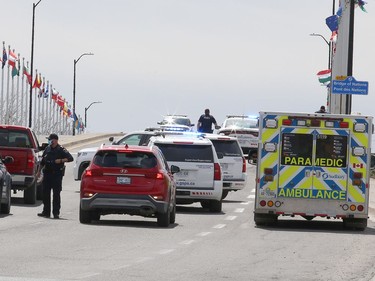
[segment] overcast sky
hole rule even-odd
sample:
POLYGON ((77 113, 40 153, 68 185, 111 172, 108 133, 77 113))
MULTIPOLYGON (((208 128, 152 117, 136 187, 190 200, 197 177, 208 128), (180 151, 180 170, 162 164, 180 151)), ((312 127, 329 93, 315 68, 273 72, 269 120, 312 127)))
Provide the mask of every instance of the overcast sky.
MULTIPOLYGON (((222 0, 66 0, 42 0, 36 8, 34 65, 71 105, 73 97, 73 61, 85 52, 92 52, 95 56, 83 56, 76 65, 76 112, 84 118, 84 108, 94 101, 101 101, 103 104, 94 104, 87 112, 88 131, 93 132, 127 132, 153 126, 166 114, 187 114, 195 124, 205 108, 209 108, 220 125, 228 114, 257 114, 260 110, 313 112, 326 102, 326 88, 319 84, 316 73, 328 67, 328 47, 322 38, 308 35, 312 33, 321 33, 328 41, 331 34, 324 20, 332 14, 332 0, 290 0, 286 1, 222 0)), ((355 15, 353 74, 357 81, 369 81, 369 96, 353 96, 352 111, 375 116, 375 69, 375 34, 372 30, 375 25, 375 0, 367 0, 366 13, 356 8, 355 15)), ((32 3, 39 1, 25 0, 9 1, 1 0, 0 40, 30 61, 31 48, 32 3)))

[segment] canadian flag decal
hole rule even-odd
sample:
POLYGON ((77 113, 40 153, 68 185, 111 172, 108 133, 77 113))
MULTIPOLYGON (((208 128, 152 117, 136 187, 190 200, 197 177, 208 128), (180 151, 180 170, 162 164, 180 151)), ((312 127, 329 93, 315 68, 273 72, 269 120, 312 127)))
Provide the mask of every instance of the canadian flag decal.
POLYGON ((363 168, 363 163, 353 163, 353 168, 363 168))

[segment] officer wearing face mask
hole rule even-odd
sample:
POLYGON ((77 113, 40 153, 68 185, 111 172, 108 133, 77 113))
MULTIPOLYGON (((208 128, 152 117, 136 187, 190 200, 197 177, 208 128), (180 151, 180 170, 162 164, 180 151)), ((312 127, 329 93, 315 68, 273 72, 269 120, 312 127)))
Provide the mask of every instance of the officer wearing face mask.
POLYGON ((51 190, 53 190, 53 199, 52 214, 55 219, 59 219, 60 213, 61 203, 61 199, 60 195, 62 188, 62 180, 64 175, 65 169, 65 165, 64 163, 73 161, 73 157, 65 148, 58 144, 58 136, 55 134, 51 134, 48 138, 48 142, 49 144, 43 153, 42 157, 41 164, 37 173, 37 177, 39 178, 43 168, 43 211, 37 215, 43 217, 49 218, 51 213, 51 190))

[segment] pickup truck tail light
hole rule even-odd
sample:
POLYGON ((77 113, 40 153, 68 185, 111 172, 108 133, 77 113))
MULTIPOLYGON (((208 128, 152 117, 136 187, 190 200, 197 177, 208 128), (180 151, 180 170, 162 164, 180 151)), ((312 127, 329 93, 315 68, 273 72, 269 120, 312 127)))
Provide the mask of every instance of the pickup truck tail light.
POLYGON ((28 151, 27 158, 27 164, 26 168, 28 172, 29 173, 33 173, 33 172, 35 168, 35 159, 33 153, 29 152, 28 151))
POLYGON ((245 173, 246 173, 246 162, 245 157, 242 157, 243 162, 242 165, 242 172, 245 173))

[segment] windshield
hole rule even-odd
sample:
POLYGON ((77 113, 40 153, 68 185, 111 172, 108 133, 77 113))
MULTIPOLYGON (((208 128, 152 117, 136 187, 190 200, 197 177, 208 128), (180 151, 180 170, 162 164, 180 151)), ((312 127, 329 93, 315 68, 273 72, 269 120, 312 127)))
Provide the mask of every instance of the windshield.
POLYGON ((175 124, 189 126, 191 125, 190 119, 186 118, 171 117, 166 117, 162 122, 161 121, 162 125, 169 124, 175 124))
POLYGON ((242 151, 237 141, 225 141, 215 140, 211 140, 214 146, 217 153, 219 152, 226 156, 230 157, 237 156, 241 157, 242 155, 242 151))

